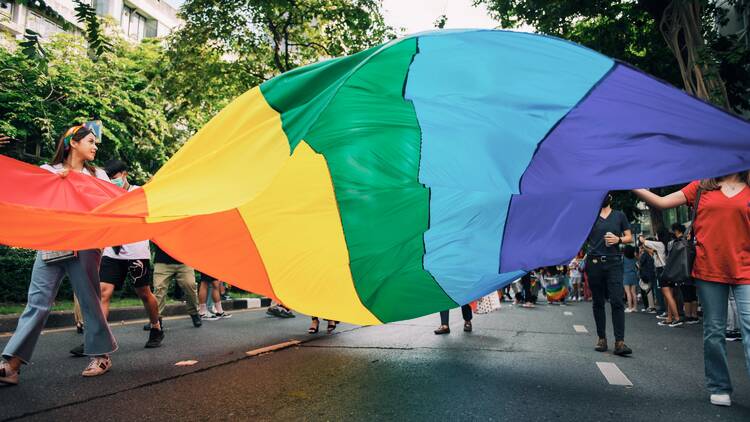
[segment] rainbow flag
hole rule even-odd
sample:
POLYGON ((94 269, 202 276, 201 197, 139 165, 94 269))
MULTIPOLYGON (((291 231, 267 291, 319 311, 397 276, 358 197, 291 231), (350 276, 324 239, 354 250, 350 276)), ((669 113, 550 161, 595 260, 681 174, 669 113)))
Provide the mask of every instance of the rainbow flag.
POLYGON ((549 285, 545 288, 546 296, 549 301, 561 301, 566 298, 568 294, 568 290, 566 286, 562 283, 558 283, 549 285))
POLYGON ((144 188, 123 195, 90 178, 74 175, 64 180, 8 158, 0 159, 0 243, 42 249, 82 249, 152 239, 168 253, 203 272, 243 289, 270 296, 301 312, 359 324, 375 324, 412 318, 465 304, 515 280, 530 269, 569 261, 585 240, 607 190, 669 185, 750 169, 750 124, 692 97, 629 66, 572 43, 547 36, 504 31, 464 30, 429 32, 398 39, 350 56, 325 61, 284 73, 245 93, 224 109, 176 153, 144 188))

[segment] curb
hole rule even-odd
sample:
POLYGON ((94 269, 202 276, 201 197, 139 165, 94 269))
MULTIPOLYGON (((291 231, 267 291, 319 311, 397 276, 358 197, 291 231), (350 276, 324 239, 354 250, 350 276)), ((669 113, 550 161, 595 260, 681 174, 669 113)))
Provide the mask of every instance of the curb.
MULTIPOLYGON (((271 303, 271 299, 267 298, 245 298, 222 301, 222 307, 227 310, 250 309, 268 307, 271 303)), ((114 308, 110 309, 109 323, 148 318, 142 306, 136 307, 114 308)), ((44 329, 70 327, 75 326, 75 320, 72 311, 54 311, 50 313, 44 329)), ((0 317, 0 334, 14 332, 18 323, 19 315, 4 315, 0 317)), ((166 305, 162 316, 188 315, 185 305, 180 303, 166 305)))

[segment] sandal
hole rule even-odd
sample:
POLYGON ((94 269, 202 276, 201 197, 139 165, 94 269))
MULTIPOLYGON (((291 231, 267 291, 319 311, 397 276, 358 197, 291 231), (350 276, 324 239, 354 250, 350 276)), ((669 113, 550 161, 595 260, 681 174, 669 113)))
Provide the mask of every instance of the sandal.
POLYGON ((339 321, 330 321, 329 319, 327 327, 327 333, 330 334, 336 329, 338 322, 339 321))
POLYGON ((83 323, 79 322, 77 323, 76 324, 76 330, 78 334, 82 334, 84 329, 83 327, 83 323))
POLYGON ((313 323, 308 329, 308 334, 317 334, 319 331, 319 320, 317 317, 313 317, 312 319, 313 323))

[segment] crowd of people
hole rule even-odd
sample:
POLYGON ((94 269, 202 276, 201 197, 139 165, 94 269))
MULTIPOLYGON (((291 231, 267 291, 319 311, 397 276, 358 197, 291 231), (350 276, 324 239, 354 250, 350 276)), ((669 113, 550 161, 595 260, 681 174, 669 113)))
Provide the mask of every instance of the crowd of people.
MULTIPOLYGON (((730 406, 732 389, 726 355, 726 341, 750 338, 750 174, 745 172, 694 182, 664 198, 642 188, 632 192, 648 205, 662 210, 688 204, 695 210, 690 230, 680 224, 672 225, 670 233, 651 238, 634 235, 625 213, 612 208, 612 195, 606 195, 585 246, 567 265, 543 267, 530 272, 498 293, 524 308, 535 308, 539 292, 544 292, 548 304, 564 305, 568 302, 591 301, 597 336, 595 351, 602 352, 609 350, 606 332, 606 303, 610 304, 610 313, 614 334, 614 355, 629 356, 634 352, 625 342, 625 314, 639 311, 655 314, 659 326, 672 328, 703 323, 705 377, 711 404, 730 406), (680 280, 665 277, 665 270, 678 243, 686 240, 695 246, 695 259, 691 274, 680 280)), ((156 247, 151 271, 151 248, 148 240, 124 245, 65 253, 38 252, 33 266, 26 307, 19 319, 17 329, 3 350, 0 365, 0 384, 18 384, 22 365, 29 363, 63 278, 67 275, 72 284, 81 321, 78 328, 83 333, 83 343, 70 351, 77 356, 87 356, 91 359, 81 375, 88 377, 105 374, 112 366, 111 354, 119 348, 107 322, 112 295, 130 280, 148 315, 146 348, 159 347, 164 340, 163 314, 170 282, 174 280, 183 292, 193 326, 200 327, 203 321, 231 318, 221 305, 221 281, 202 273, 198 289, 194 270, 156 247), (208 307, 209 289, 212 293, 213 308, 208 307)), ((103 170, 92 165, 98 149, 95 133, 85 125, 70 127, 60 139, 53 160, 43 168, 64 178, 72 171, 111 182, 128 191, 140 188, 129 183, 127 165, 120 160, 109 161, 103 170)), ((270 315, 283 318, 294 318, 294 311, 277 302, 266 311, 270 315)), ((472 332, 472 309, 468 304, 461 307, 465 332, 472 332)), ((440 313, 441 324, 434 332, 438 335, 450 333, 448 310, 440 313)), ((320 318, 313 316, 308 333, 319 333, 320 318)), ((750 341, 744 341, 747 368, 750 372, 750 341)), ((326 332, 334 332, 338 321, 328 320, 326 332)), ((0 143, 8 142, 8 138, 0 136, 0 143)))

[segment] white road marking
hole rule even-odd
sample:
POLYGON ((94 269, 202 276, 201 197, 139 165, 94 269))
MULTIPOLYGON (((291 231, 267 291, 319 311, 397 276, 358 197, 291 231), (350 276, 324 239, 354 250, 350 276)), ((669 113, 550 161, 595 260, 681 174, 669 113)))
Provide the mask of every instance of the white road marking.
POLYGON ((588 333, 588 331, 585 326, 581 325, 573 325, 574 330, 578 333, 588 333))
POLYGON ((564 315, 568 316, 573 315, 573 313, 569 311, 565 311, 564 314, 564 315))
POLYGON ((610 385, 616 385, 632 387, 633 385, 631 381, 627 377, 619 368, 615 363, 609 362, 596 362, 597 366, 610 385))
POLYGON ((286 348, 295 346, 301 344, 301 341, 295 340, 291 340, 286 342, 285 342, 248 351, 246 353, 247 356, 257 356, 263 354, 268 353, 286 348))

